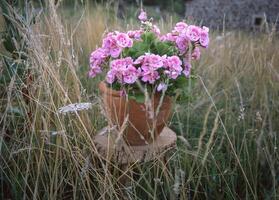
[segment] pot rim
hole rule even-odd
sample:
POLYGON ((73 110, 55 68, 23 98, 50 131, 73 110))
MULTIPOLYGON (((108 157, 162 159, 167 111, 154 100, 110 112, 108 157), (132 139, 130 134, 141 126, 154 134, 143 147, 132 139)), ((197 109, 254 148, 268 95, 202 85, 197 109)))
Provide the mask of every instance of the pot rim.
POLYGON ((105 82, 103 81, 102 80, 99 84, 99 88, 102 93, 104 93, 114 96, 121 96, 121 91, 114 90, 108 87, 107 86, 105 82))
MULTIPOLYGON (((122 97, 121 91, 114 90, 108 87, 106 83, 103 81, 102 80, 99 84, 99 88, 101 92, 101 93, 110 95, 118 97, 122 97)), ((170 96, 166 95, 164 96, 164 100, 163 104, 167 102, 172 103, 172 98, 170 96)), ((159 96, 160 96, 159 92, 158 95, 159 96)), ((157 96, 156 93, 155 96, 157 96)))

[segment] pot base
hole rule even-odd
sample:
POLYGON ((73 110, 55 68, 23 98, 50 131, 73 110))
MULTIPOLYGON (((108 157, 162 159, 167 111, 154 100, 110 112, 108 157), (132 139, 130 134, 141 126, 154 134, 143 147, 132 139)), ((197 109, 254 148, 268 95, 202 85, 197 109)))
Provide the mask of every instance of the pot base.
POLYGON ((157 156, 162 154, 162 152, 166 152, 176 147, 176 143, 177 137, 174 131, 167 127, 165 127, 162 132, 153 143, 147 145, 135 146, 129 146, 121 139, 115 146, 114 139, 118 137, 117 131, 113 131, 109 132, 107 127, 103 129, 96 135, 94 139, 94 143, 95 143, 99 153, 105 158, 110 157, 112 161, 116 162, 120 164, 126 164, 138 162, 147 162, 153 160, 157 156))

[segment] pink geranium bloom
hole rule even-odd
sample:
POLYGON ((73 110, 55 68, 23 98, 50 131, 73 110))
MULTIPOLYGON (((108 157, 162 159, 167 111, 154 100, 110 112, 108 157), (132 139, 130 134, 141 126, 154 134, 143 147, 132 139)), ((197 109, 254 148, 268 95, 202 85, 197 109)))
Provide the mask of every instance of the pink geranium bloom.
POLYGON ((88 73, 88 76, 92 78, 96 76, 98 74, 102 73, 102 71, 100 67, 101 66, 93 66, 95 67, 91 67, 88 73))
POLYGON ((126 69, 123 74, 123 79, 124 83, 131 84, 135 83, 138 78, 138 77, 140 73, 140 71, 136 69, 133 65, 129 65, 126 69))
POLYGON ((184 54, 188 48, 189 44, 189 42, 188 38, 182 35, 179 35, 176 39, 176 45, 180 52, 180 53, 184 54))
POLYGON ((164 73, 169 76, 168 77, 172 79, 176 79, 181 73, 183 69, 182 70, 181 64, 182 66, 182 61, 180 60, 178 56, 170 56, 172 57, 167 57, 165 63, 164 61, 164 66, 166 69, 164 72, 164 73))
POLYGON ((167 84, 163 83, 161 83, 157 86, 157 90, 158 92, 162 91, 166 91, 167 89, 167 84))
POLYGON ((116 77, 118 81, 118 82, 122 83, 123 81, 123 74, 127 67, 127 60, 129 60, 125 58, 123 59, 118 59, 111 61, 110 66, 111 69, 109 75, 110 76, 112 76, 107 78, 110 80, 115 80, 116 77))
POLYGON ((146 13, 142 8, 140 14, 138 17, 139 20, 142 21, 146 21, 147 19, 147 14, 146 13))
POLYGON ((159 28, 157 27, 159 26, 154 25, 152 26, 152 30, 158 37, 161 33, 161 32, 159 28))
POLYGON ((108 56, 107 52, 103 49, 101 48, 99 48, 97 49, 91 53, 90 58, 90 67, 95 67, 93 66, 101 65, 107 57, 108 56))
POLYGON ((143 56, 138 57, 134 62, 135 65, 142 64, 143 63, 145 59, 145 55, 141 55, 143 56))
POLYGON ((92 59, 99 59, 97 60, 106 59, 104 58, 108 57, 108 52, 103 48, 99 48, 97 49, 91 53, 90 57, 90 61, 92 59))
POLYGON ((142 81, 146 82, 150 82, 148 83, 152 84, 157 80, 160 78, 158 71, 155 70, 151 68, 149 69, 145 68, 146 69, 143 69, 141 74, 142 78, 142 81))
POLYGON ((117 59, 112 61, 111 64, 111 69, 118 70, 125 70, 128 65, 132 65, 133 63, 133 59, 130 57, 125 57, 127 58, 117 59))
POLYGON ((102 47, 105 49, 109 50, 112 46, 116 45, 116 42, 115 37, 113 33, 108 33, 107 35, 103 40, 102 47))
POLYGON ((122 51, 123 50, 119 47, 115 47, 110 49, 110 53, 111 57, 116 58, 118 58, 120 55, 122 51))
POLYGON ((146 54, 139 57, 134 63, 136 65, 137 65, 141 64, 141 68, 142 72, 141 71, 142 81, 147 82, 148 82, 151 84, 153 84, 156 80, 160 78, 157 69, 161 68, 164 64, 163 63, 164 58, 158 55, 146 53, 146 54))
POLYGON ((150 67, 156 69, 161 68, 163 65, 163 60, 161 56, 153 54, 148 54, 148 52, 145 56, 145 59, 142 67, 150 67))
POLYGON ((203 47, 207 48, 209 44, 209 30, 208 28, 204 26, 200 33, 200 37, 199 41, 202 47, 203 47))
POLYGON ((133 42, 131 38, 129 38, 128 34, 124 33, 118 33, 116 36, 116 43, 119 47, 124 48, 128 47, 132 47, 133 42))
POLYGON ((178 56, 171 56, 166 59, 167 61, 168 67, 171 68, 177 68, 181 67, 182 63, 182 62, 179 58, 178 56))
POLYGON ((153 54, 147 53, 146 54, 141 56, 134 61, 134 64, 138 65, 139 64, 143 65, 141 66, 142 70, 144 68, 152 68, 156 70, 157 69, 162 67, 163 65, 163 58, 161 56, 153 54))
POLYGON ((209 32, 209 28, 205 26, 202 27, 203 31, 204 31, 208 33, 209 32))
POLYGON ((110 70, 110 72, 109 70, 106 76, 106 81, 110 84, 112 84, 115 80, 115 76, 116 78, 115 74, 116 75, 114 70, 110 70))
POLYGON ((136 40, 140 40, 141 39, 141 35, 143 32, 143 30, 136 30, 132 31, 128 31, 127 33, 129 37, 136 40))
POLYGON ((174 32, 182 33, 182 32, 186 31, 186 30, 188 26, 186 23, 182 22, 178 22, 175 26, 174 28, 174 32))
POLYGON ((107 74, 107 75, 106 79, 108 83, 113 83, 116 79, 121 83, 125 83, 130 84, 134 83, 137 79, 140 73, 132 64, 133 64, 133 61, 131 57, 125 57, 127 58, 113 60, 110 64, 111 69, 107 74))
POLYGON ((108 54, 106 50, 102 48, 99 48, 97 49, 91 53, 90 58, 90 66, 89 77, 94 77, 98 74, 102 72, 101 67, 105 60, 108 56, 108 54))
POLYGON ((200 27, 195 26, 193 25, 189 25, 187 28, 186 32, 185 33, 186 36, 190 41, 195 42, 199 40, 200 38, 200 31, 201 31, 200 27))
POLYGON ((165 73, 170 79, 176 79, 181 73, 182 69, 182 67, 180 72, 176 71, 165 70, 164 74, 165 73))
POLYGON ((108 52, 111 57, 115 58, 119 57, 120 53, 121 55, 122 49, 121 47, 117 45, 116 37, 114 33, 109 33, 103 40, 103 42, 102 47, 108 52))
POLYGON ((182 60, 184 61, 184 68, 183 72, 186 77, 189 77, 191 72, 191 67, 192 67, 190 62, 186 59, 182 60))
POLYGON ((167 33, 167 34, 161 36, 160 39, 162 41, 168 41, 175 42, 177 38, 177 35, 175 35, 171 33, 167 33))
POLYGON ((197 60, 201 59, 200 58, 201 53, 199 48, 197 47, 195 47, 192 53, 192 59, 197 60))

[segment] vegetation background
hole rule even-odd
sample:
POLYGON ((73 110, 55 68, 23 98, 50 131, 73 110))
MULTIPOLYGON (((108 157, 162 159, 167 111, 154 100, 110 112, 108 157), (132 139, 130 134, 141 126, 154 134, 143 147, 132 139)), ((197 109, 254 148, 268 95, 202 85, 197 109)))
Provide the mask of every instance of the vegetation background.
MULTIPOLYGON (((137 5, 129 5, 128 9, 120 10, 114 1, 62 1, 49 0, 43 3, 37 2, 11 6, 11 1, 1 1, 2 15, 1 21, 0 108, 0 199, 119 199, 123 198, 130 199, 278 199, 279 191, 279 166, 278 143, 279 119, 279 47, 278 34, 273 24, 265 24, 261 32, 226 31, 225 26, 222 32, 211 31, 211 43, 209 48, 203 51, 201 60, 194 64, 198 77, 195 83, 186 88, 192 97, 175 106, 173 115, 169 125, 178 135, 177 148, 165 163, 158 157, 153 162, 136 164, 138 174, 131 178, 131 186, 124 188, 120 181, 122 169, 115 163, 103 160, 97 156, 92 137, 106 124, 98 94, 97 84, 101 79, 89 79, 87 75, 89 54, 100 43, 105 30, 125 30, 137 27, 136 17, 139 10, 137 5), (93 109, 62 115, 57 110, 64 105, 77 102, 90 102, 94 104, 93 109)), ((182 16, 168 12, 176 7, 173 5, 162 10, 163 14, 158 15, 151 7, 147 9, 163 32, 169 31, 182 16)))

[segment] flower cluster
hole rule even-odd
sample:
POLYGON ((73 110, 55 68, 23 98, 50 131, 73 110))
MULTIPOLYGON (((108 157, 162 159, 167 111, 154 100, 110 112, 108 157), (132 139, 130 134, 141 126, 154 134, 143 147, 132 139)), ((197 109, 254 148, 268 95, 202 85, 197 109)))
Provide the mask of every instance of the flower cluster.
POLYGON ((133 61, 131 57, 125 57, 127 58, 113 60, 110 64, 110 69, 107 74, 106 81, 111 84, 115 81, 117 80, 120 83, 133 84, 137 80, 140 73, 140 69, 138 69, 133 65, 133 61))
POLYGON ((191 60, 200 60, 201 54, 201 48, 207 48, 209 44, 209 30, 206 26, 201 27, 193 25, 189 25, 184 22, 180 22, 176 24, 172 31, 166 34, 162 35, 158 27, 152 24, 152 20, 148 20, 147 13, 142 10, 138 18, 141 22, 141 27, 137 30, 130 30, 126 33, 116 31, 108 33, 103 39, 102 46, 91 53, 90 58, 90 65, 89 76, 94 77, 108 67, 106 75, 106 82, 112 85, 117 84, 126 87, 135 85, 136 82, 143 84, 152 86, 159 91, 165 91, 174 84, 177 79, 181 77, 185 79, 189 78, 191 74, 191 60))
POLYGON ((132 47, 133 43, 133 41, 129 36, 127 33, 115 32, 111 33, 110 33, 103 39, 102 48, 99 48, 91 53, 90 60, 90 68, 89 75, 90 77, 94 77, 98 74, 102 72, 101 68, 102 66, 105 62, 108 57, 114 58, 118 58, 120 55, 123 49, 126 48, 132 47))

